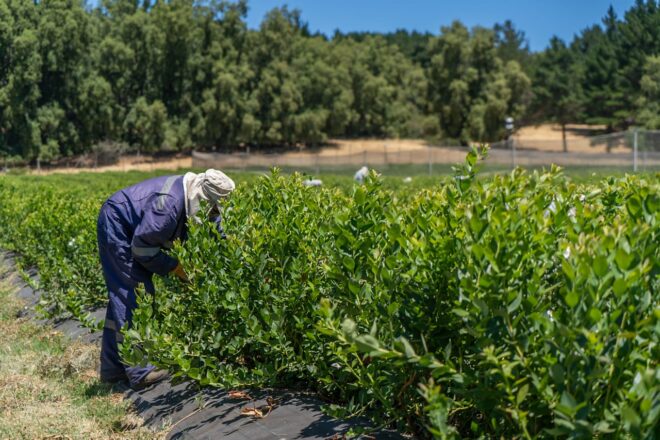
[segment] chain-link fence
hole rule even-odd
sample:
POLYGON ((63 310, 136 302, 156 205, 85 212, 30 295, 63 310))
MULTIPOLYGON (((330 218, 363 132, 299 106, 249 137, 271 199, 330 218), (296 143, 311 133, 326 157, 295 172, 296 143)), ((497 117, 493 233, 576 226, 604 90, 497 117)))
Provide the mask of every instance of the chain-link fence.
MULTIPOLYGON (((388 147, 387 141, 383 141, 382 148, 370 148, 362 150, 355 146, 351 151, 326 149, 313 152, 261 153, 235 153, 229 154, 193 152, 193 168, 219 168, 224 169, 262 171, 275 167, 288 171, 302 171, 310 173, 351 173, 364 165, 391 174, 409 175, 448 173, 454 164, 462 162, 469 148, 457 146, 422 146, 404 149, 388 147)), ((518 166, 532 168, 549 167, 552 163, 569 169, 635 171, 660 171, 660 131, 637 130, 590 137, 585 137, 562 140, 524 140, 513 138, 509 140, 492 144, 485 165, 486 170, 501 171, 518 166)))

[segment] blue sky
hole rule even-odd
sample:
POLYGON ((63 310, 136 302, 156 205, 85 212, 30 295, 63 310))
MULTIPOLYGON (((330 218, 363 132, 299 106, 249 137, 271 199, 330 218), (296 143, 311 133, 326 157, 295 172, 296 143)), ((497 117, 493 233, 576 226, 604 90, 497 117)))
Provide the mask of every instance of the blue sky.
POLYGON ((257 28, 266 13, 273 8, 284 5, 301 10, 303 20, 308 22, 311 32, 318 31, 330 35, 338 28, 343 31, 370 31, 387 32, 402 28, 410 30, 427 31, 437 34, 441 26, 449 24, 456 19, 471 27, 477 25, 489 27, 496 23, 511 19, 517 27, 526 33, 531 49, 535 51, 544 49, 553 35, 569 40, 587 26, 600 22, 611 3, 620 17, 634 4, 634 0, 450 0, 256 0, 250 0, 247 22, 251 28, 257 28))

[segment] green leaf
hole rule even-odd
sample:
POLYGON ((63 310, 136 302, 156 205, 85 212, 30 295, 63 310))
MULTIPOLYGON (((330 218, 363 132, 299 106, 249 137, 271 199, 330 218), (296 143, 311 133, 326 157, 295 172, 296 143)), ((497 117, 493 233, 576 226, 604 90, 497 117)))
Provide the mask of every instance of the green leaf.
POLYGON ((602 318, 602 314, 599 310, 595 308, 591 308, 589 311, 589 316, 593 323, 594 322, 598 322, 602 318))
POLYGON ((626 205, 627 209, 631 216, 631 217, 636 218, 639 214, 642 209, 642 203, 638 196, 634 195, 636 196, 632 196, 627 200, 626 205))
POLYGON ((575 278, 575 273, 573 268, 569 262, 563 259, 562 264, 562 268, 565 275, 569 278, 571 282, 574 282, 575 278))
POLYGON ((347 256, 344 256, 342 260, 343 264, 348 270, 352 272, 353 271, 355 267, 355 263, 353 259, 347 256))
POLYGON ((451 310, 453 311, 451 312, 462 318, 465 318, 471 315, 470 314, 468 311, 461 309, 455 308, 451 310))
POLYGON ((628 252, 622 248, 618 248, 615 256, 615 260, 618 267, 622 270, 627 270, 631 265, 634 259, 634 255, 628 252))
POLYGON ((358 295, 360 292, 361 291, 361 287, 359 283, 353 279, 350 279, 349 282, 349 289, 353 294, 358 295))
POLYGON ((476 164, 478 157, 477 153, 474 151, 470 151, 466 156, 465 162, 471 167, 475 167, 473 166, 476 164))
POLYGON ((524 400, 528 393, 529 389, 529 385, 525 384, 519 389, 516 397, 517 405, 520 405, 524 400))
POLYGON ((516 297, 509 305, 507 308, 508 312, 511 313, 516 310, 517 310, 520 305, 522 301, 522 291, 520 291, 516 297))
POLYGON ((631 426, 636 428, 640 426, 641 423, 641 419, 634 409, 627 405, 624 405, 621 410, 622 420, 623 418, 624 423, 628 424, 631 426))
POLYGON ((596 275, 602 278, 602 277, 606 276, 609 271, 607 260, 604 256, 597 256, 594 260, 593 264, 593 268, 596 275))
POLYGON ((571 417, 576 413, 577 409, 577 403, 573 396, 568 392, 564 391, 561 396, 560 403, 557 408, 561 412, 571 417))
POLYGON ((342 331, 345 335, 349 336, 353 336, 356 332, 357 326, 355 322, 350 319, 346 319, 342 322, 341 327, 342 331))
POLYGON ((564 368, 559 364, 554 364, 549 368, 550 375, 553 380, 555 384, 560 385, 564 383, 564 368))
POLYGON ((380 344, 378 340, 374 337, 368 334, 361 335, 356 337, 354 341, 357 347, 361 352, 365 352, 369 353, 380 349, 380 344))
POLYGON ((574 308, 578 303, 580 298, 579 299, 579 294, 574 290, 572 290, 568 292, 569 293, 565 296, 565 300, 567 304, 570 308, 574 308))
POLYGON ((397 348, 405 354, 406 358, 410 359, 418 357, 413 348, 407 339, 403 337, 398 337, 400 338, 397 338, 396 342, 398 346, 397 348))
POLYGON ((623 278, 617 278, 614 282, 612 286, 612 288, 615 294, 620 297, 621 296, 627 291, 627 284, 623 278))

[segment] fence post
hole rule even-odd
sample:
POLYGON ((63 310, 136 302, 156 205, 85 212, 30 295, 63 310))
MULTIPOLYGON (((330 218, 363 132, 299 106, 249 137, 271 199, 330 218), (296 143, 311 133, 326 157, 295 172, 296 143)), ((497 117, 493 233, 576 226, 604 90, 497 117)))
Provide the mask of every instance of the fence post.
POLYGON ((429 146, 428 149, 428 170, 429 176, 432 176, 432 147, 429 146))
POLYGON ((637 173, 638 167, 638 129, 634 129, 633 148, 633 171, 637 173))
POLYGON ((512 168, 515 169, 516 167, 516 151, 515 142, 511 135, 509 136, 507 140, 511 149, 512 153, 512 168))

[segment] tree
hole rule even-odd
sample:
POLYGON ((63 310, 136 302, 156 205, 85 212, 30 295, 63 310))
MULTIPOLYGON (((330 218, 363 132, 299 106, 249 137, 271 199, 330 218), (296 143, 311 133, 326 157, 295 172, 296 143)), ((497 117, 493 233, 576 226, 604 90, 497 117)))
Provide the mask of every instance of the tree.
POLYGON ((503 23, 498 23, 493 27, 495 43, 498 57, 504 62, 512 61, 516 61, 524 68, 526 68, 530 54, 529 45, 524 31, 518 30, 510 20, 507 20, 503 23))
POLYGON ((660 7, 656 0, 637 0, 620 20, 611 7, 601 24, 585 29, 568 47, 556 38, 544 52, 531 54, 524 33, 508 21, 486 28, 467 28, 459 22, 442 28, 439 35, 402 30, 384 34, 369 32, 336 33, 332 38, 311 34, 299 11, 280 7, 268 13, 258 30, 247 29, 247 0, 102 0, 97 8, 87 8, 83 0, 0 1, 0 154, 34 160, 54 160, 62 156, 85 153, 101 141, 128 143, 142 150, 183 149, 193 145, 209 148, 259 147, 321 144, 331 137, 379 136, 442 137, 464 143, 494 141, 504 137, 503 117, 558 121, 564 130, 567 122, 603 123, 610 129, 624 128, 636 117, 653 127, 653 74, 644 63, 656 64, 650 57, 660 54, 660 7), (530 106, 530 86, 535 97, 530 106))
POLYGON ((36 30, 39 41, 39 49, 42 60, 39 87, 40 93, 39 106, 43 107, 38 118, 45 125, 40 127, 44 138, 42 145, 48 145, 48 153, 44 157, 55 159, 61 155, 78 154, 85 152, 96 139, 82 138, 85 133, 82 129, 83 121, 89 116, 81 113, 81 97, 84 93, 82 88, 95 73, 90 61, 90 52, 88 48, 97 46, 97 28, 93 19, 85 10, 81 1, 65 0, 47 0, 39 3, 39 18, 36 30))
POLYGON ((359 136, 398 136, 405 133, 410 127, 406 126, 407 122, 418 117, 420 112, 419 99, 423 99, 425 82, 421 70, 415 66, 395 46, 389 45, 382 37, 369 37, 359 44, 349 40, 338 42, 335 47, 338 52, 337 58, 341 61, 349 76, 350 95, 352 99, 351 109, 352 117, 347 126, 348 133, 359 136), (415 83, 414 78, 422 82, 415 83))
POLYGON ((437 115, 442 132, 450 139, 456 139, 464 143, 472 141, 492 141, 504 137, 503 120, 506 115, 518 118, 524 111, 526 106, 529 86, 529 81, 516 61, 511 61, 504 65, 497 55, 494 33, 490 30, 482 28, 476 28, 471 32, 459 22, 455 22, 449 27, 444 27, 439 37, 431 41, 429 51, 432 56, 429 70, 427 71, 429 87, 428 101, 433 112, 437 115))
POLYGON ((660 56, 648 56, 645 64, 642 78, 640 82, 642 95, 638 100, 637 105, 638 110, 636 122, 646 128, 656 130, 660 129, 660 56))
POLYGON ((583 100, 581 86, 581 80, 582 74, 575 60, 573 53, 560 38, 553 37, 548 48, 539 59, 535 74, 535 98, 534 107, 544 117, 559 123, 562 129, 563 152, 568 152, 566 137, 566 124, 580 120, 583 100))
POLYGON ((123 127, 126 132, 126 136, 131 144, 137 147, 137 152, 153 152, 158 151, 163 144, 165 140, 166 133, 168 129, 168 117, 166 107, 161 101, 157 100, 151 103, 147 102, 146 98, 140 97, 135 103, 124 120, 123 127))
POLYGON ((432 34, 428 32, 409 31, 404 29, 398 29, 392 33, 360 32, 355 32, 341 33, 338 29, 332 38, 336 43, 347 38, 359 43, 363 42, 369 38, 378 36, 383 38, 388 44, 397 46, 401 53, 416 64, 424 68, 428 67, 429 62, 428 45, 429 41, 433 38, 432 34))
POLYGON ((622 126, 630 115, 621 83, 621 78, 619 73, 620 67, 617 50, 619 37, 618 32, 619 23, 614 10, 611 6, 603 21, 603 27, 597 25, 583 31, 573 44, 572 48, 576 53, 577 62, 582 65, 583 114, 585 122, 592 124, 605 124, 610 129, 622 126))
POLYGON ((2 115, 1 121, 3 137, 6 143, 5 150, 10 154, 19 154, 27 160, 35 159, 39 155, 41 143, 41 134, 37 119, 38 104, 41 94, 39 87, 39 83, 41 79, 41 59, 38 48, 39 42, 33 30, 26 29, 12 39, 10 48, 12 60, 12 65, 4 86, 0 92, 0 111, 2 115))
POLYGON ((617 27, 617 38, 618 48, 617 55, 619 66, 620 83, 619 88, 623 93, 627 110, 630 115, 634 114, 635 102, 640 93, 640 82, 643 75, 646 60, 649 55, 656 55, 660 53, 660 4, 655 0, 636 0, 635 5, 625 13, 625 18, 617 27))

